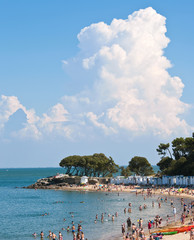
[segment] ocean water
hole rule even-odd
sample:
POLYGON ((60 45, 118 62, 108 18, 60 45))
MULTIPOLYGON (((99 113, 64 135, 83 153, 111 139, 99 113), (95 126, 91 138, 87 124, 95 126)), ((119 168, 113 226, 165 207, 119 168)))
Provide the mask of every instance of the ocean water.
MULTIPOLYGON (((38 235, 36 239, 40 239, 39 235, 42 230, 47 237, 49 229, 57 234, 61 231, 65 240, 72 240, 72 234, 61 229, 72 225, 73 220, 76 227, 79 222, 82 226, 85 237, 89 240, 101 240, 121 233, 121 224, 125 222, 129 215, 134 223, 141 217, 147 227, 147 220, 152 220, 157 213, 165 219, 167 214, 172 215, 172 209, 170 205, 170 201, 162 204, 162 208, 159 209, 156 202, 153 209, 151 205, 152 200, 157 201, 157 196, 144 200, 142 196, 136 196, 135 194, 123 193, 118 194, 116 193, 94 192, 65 191, 55 190, 41 190, 27 189, 21 188, 31 184, 41 178, 55 175, 57 173, 62 173, 64 169, 58 168, 41 168, 33 169, 0 169, 0 226, 1 230, 0 239, 3 240, 9 239, 14 240, 20 239, 27 240, 35 239, 32 235, 35 231, 38 235), (100 218, 101 213, 105 213, 105 220, 102 224, 99 220, 95 225, 94 221, 97 213, 100 218), (124 214, 124 208, 127 208, 130 201, 132 204, 132 213, 124 214), (118 211, 118 216, 113 223, 107 213, 114 214, 118 211), (143 205, 145 202, 148 208, 140 212, 138 209, 139 205, 143 205), (46 213, 49 215, 44 215, 46 213)), ((180 212, 180 203, 177 198, 173 198, 178 212, 180 212)))

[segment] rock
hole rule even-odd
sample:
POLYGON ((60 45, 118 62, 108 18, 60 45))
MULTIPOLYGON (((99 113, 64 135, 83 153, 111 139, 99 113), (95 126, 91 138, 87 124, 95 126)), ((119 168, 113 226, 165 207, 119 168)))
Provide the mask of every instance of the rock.
POLYGON ((94 185, 99 183, 99 180, 96 178, 89 178, 88 181, 89 185, 94 185))

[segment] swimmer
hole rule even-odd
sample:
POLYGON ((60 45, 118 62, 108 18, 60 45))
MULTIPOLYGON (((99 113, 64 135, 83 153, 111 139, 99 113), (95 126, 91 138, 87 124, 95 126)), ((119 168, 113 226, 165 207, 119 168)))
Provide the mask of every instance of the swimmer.
POLYGON ((40 234, 41 239, 45 238, 44 237, 44 234, 42 230, 40 234))
POLYGON ((57 239, 57 237, 53 232, 52 234, 52 239, 55 240, 57 239))
POLYGON ((34 232, 32 235, 36 238, 37 234, 34 232))
POLYGON ((52 233, 53 232, 49 231, 49 235, 46 237, 50 239, 48 240, 52 239, 52 233))
POLYGON ((72 233, 76 232, 75 231, 75 226, 73 224, 72 229, 72 233))
POLYGON ((81 240, 84 240, 84 234, 85 233, 81 232, 81 240))
POLYGON ((75 233, 73 233, 73 240, 76 240, 77 238, 75 233))
POLYGON ((63 240, 63 237, 60 231, 59 233, 59 240, 63 240))

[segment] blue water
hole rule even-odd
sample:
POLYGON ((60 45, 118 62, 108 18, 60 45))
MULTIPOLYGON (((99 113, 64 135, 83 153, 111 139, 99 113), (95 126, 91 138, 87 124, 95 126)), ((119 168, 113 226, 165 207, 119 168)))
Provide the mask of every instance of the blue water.
MULTIPOLYGON (((46 190, 23 189, 22 187, 30 185, 41 178, 55 175, 57 173, 62 173, 64 169, 58 168, 38 168, 36 169, 0 169, 0 226, 1 230, 0 239, 3 240, 9 239, 14 240, 20 240, 18 239, 29 240, 34 239, 32 233, 36 232, 38 235, 42 230, 47 237, 49 229, 57 234, 61 231, 65 240, 72 240, 72 234, 62 230, 63 227, 72 226, 71 223, 73 220, 77 229, 77 224, 81 222, 85 236, 90 240, 107 239, 107 236, 116 235, 121 232, 121 224, 126 221, 127 217, 130 216, 133 222, 137 223, 137 221, 141 216, 146 224, 148 219, 153 219, 156 214, 164 216, 172 213, 170 202, 162 204, 166 206, 159 209, 156 202, 155 208, 150 207, 152 200, 157 200, 157 195, 152 199, 148 199, 144 200, 142 196, 136 196, 135 194, 123 193, 118 194, 114 193, 94 192, 77 192, 46 190), (103 211, 105 214, 105 220, 102 224, 99 220, 95 225, 94 220, 97 213, 99 217, 103 211), (132 203, 132 213, 124 215, 123 209, 128 206, 129 201, 132 203), (115 219, 114 223, 109 219, 106 213, 114 214, 117 210, 119 216, 115 219), (148 208, 140 212, 138 209, 139 205, 146 203, 148 208), (43 214, 48 212, 48 216, 43 214), (73 212, 73 218, 71 212, 73 212)), ((179 212, 180 204, 177 199, 173 199, 179 212)), ((40 239, 39 235, 36 239, 40 239)))

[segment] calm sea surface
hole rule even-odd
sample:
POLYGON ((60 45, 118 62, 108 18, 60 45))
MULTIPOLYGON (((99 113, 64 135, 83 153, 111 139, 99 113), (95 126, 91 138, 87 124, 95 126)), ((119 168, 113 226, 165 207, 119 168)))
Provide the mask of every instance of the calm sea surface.
MULTIPOLYGON (((90 192, 70 192, 50 190, 44 190, 24 189, 20 187, 31 185, 38 179, 45 177, 52 176, 58 173, 63 173, 63 169, 57 168, 38 168, 34 169, 0 169, 0 228, 1 230, 0 239, 3 240, 9 239, 14 240, 24 239, 22 240, 30 240, 34 239, 32 235, 35 231, 38 235, 43 231, 47 237, 49 229, 57 234, 61 230, 65 240, 72 240, 72 234, 62 230, 63 227, 72 226, 70 222, 74 221, 76 228, 78 223, 82 222, 83 231, 87 240, 94 240, 107 239, 107 236, 116 235, 121 232, 121 224, 126 221, 129 215, 135 224, 141 216, 147 226, 147 220, 152 219, 158 214, 166 219, 167 214, 172 215, 172 209, 170 206, 170 201, 162 204, 162 208, 160 210, 156 202, 154 208, 151 207, 152 200, 157 200, 157 196, 144 200, 142 196, 136 196, 135 194, 123 193, 112 193, 90 192), (105 220, 102 224, 99 220, 95 225, 94 220, 97 213, 100 219, 101 212, 105 213, 105 220), (128 207, 128 202, 132 202, 132 214, 124 214, 123 209, 128 207), (113 224, 107 213, 114 214, 116 211, 119 214, 113 224), (139 205, 146 203, 148 208, 140 212, 138 209, 139 205), (41 216, 48 212, 50 215, 41 216)), ((174 201, 178 211, 180 211, 180 204, 176 198, 174 201)), ((41 239, 39 236, 35 239, 41 239)))

